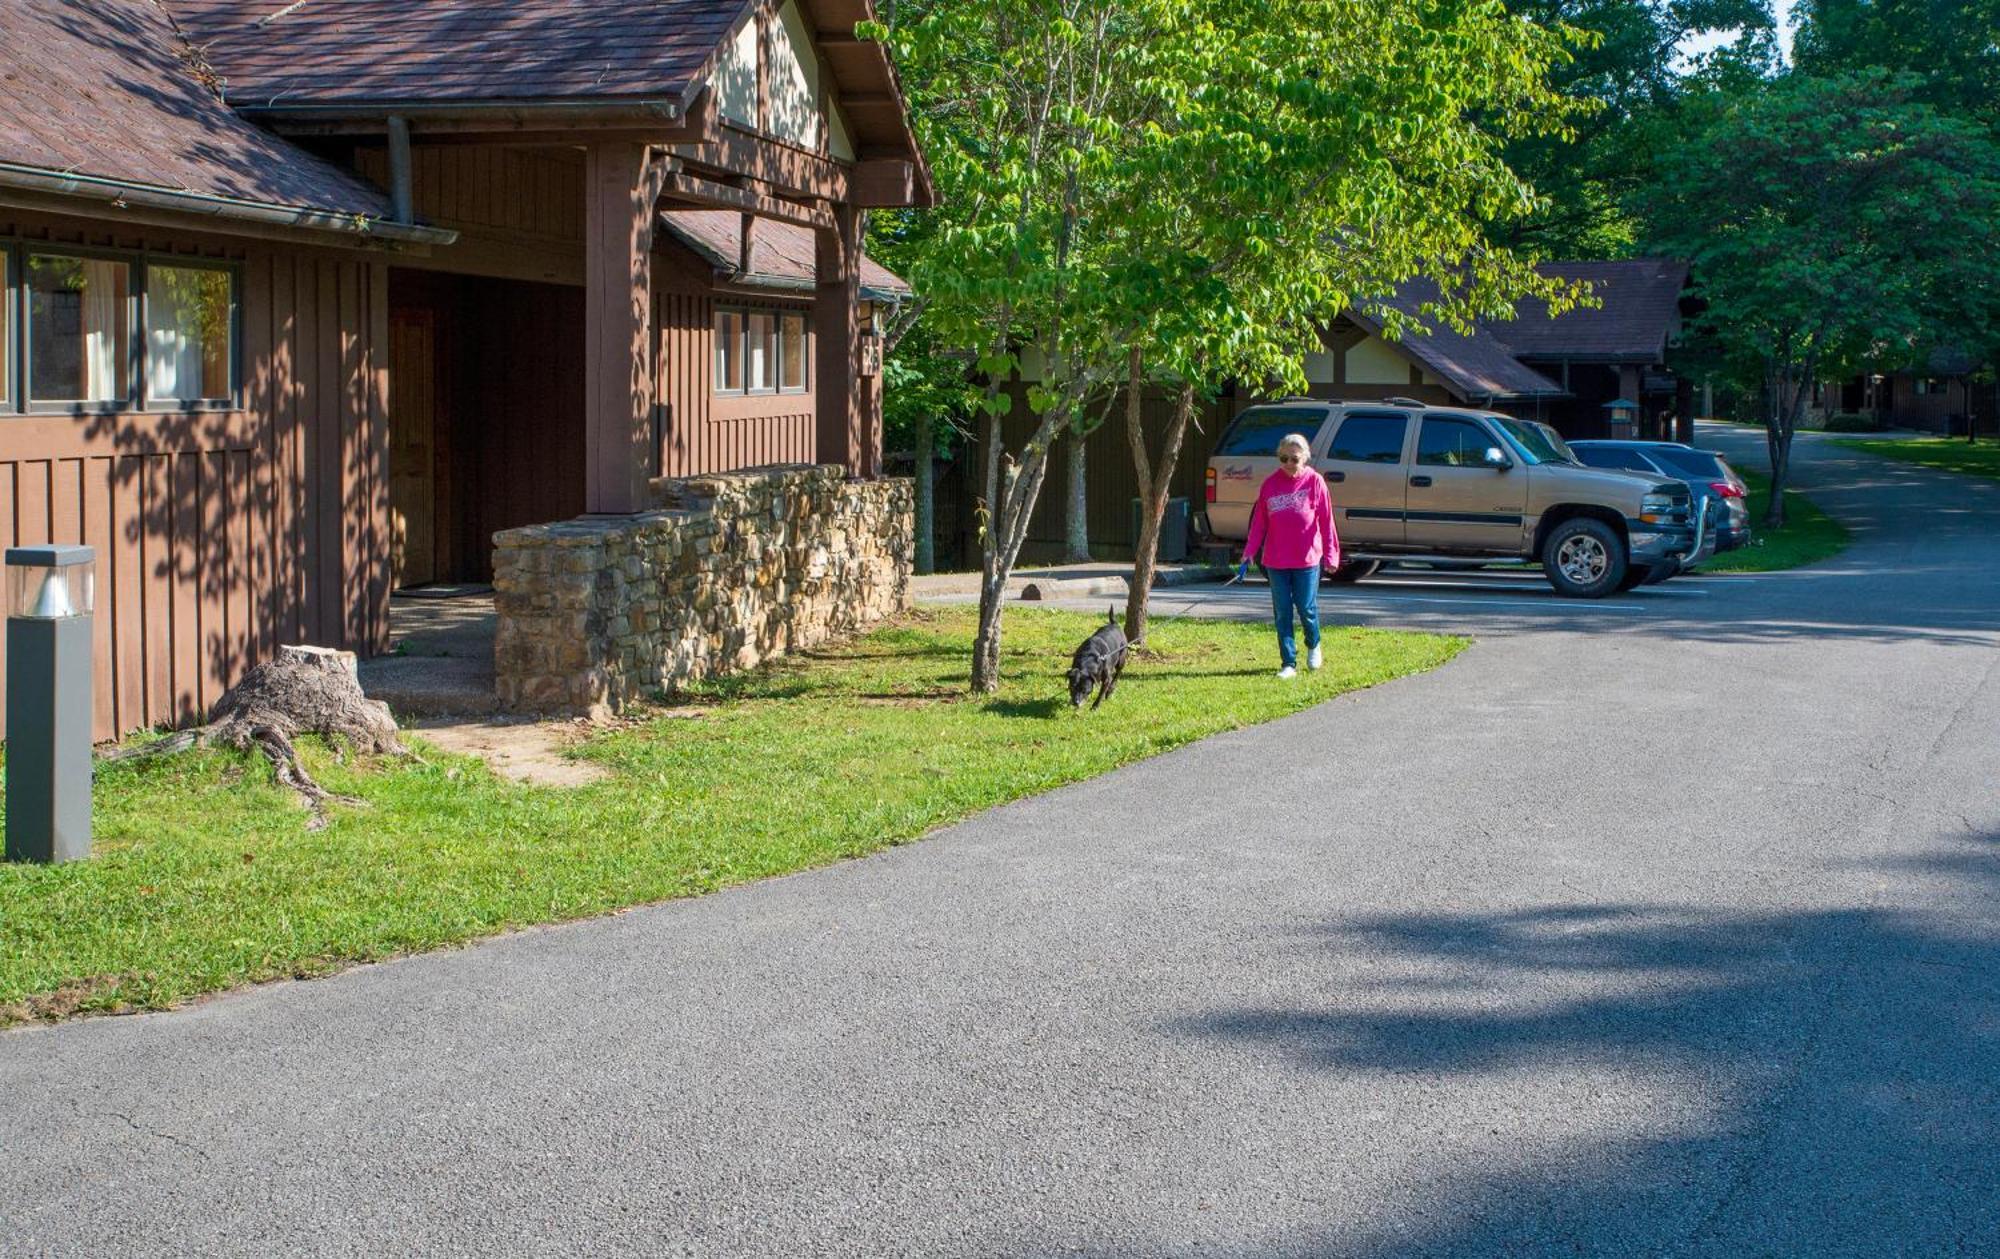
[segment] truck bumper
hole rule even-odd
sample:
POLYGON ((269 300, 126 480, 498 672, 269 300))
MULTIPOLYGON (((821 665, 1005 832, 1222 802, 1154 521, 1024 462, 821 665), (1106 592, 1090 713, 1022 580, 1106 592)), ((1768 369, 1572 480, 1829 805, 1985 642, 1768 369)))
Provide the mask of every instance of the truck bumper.
POLYGON ((1628 527, 1628 543, 1631 560, 1650 563, 1679 559, 1687 555, 1693 547, 1695 539, 1692 528, 1636 524, 1628 527))

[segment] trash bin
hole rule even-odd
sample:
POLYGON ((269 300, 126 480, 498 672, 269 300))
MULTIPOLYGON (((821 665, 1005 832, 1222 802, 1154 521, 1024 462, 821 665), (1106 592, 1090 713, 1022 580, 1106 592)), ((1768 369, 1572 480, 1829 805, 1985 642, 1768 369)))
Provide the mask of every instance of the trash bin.
MULTIPOLYGON (((1168 498, 1163 516, 1156 557, 1158 563, 1182 563, 1188 559, 1190 541, 1190 506, 1187 497, 1168 498)), ((1140 535, 1143 508, 1141 499, 1133 498, 1132 503, 1132 536, 1135 548, 1140 535)))

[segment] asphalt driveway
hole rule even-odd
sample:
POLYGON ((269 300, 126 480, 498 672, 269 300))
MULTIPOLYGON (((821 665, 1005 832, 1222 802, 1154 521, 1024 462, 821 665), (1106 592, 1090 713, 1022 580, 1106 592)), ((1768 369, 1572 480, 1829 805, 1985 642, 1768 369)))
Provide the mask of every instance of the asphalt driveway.
MULTIPOLYGON (((1450 666, 987 814, 918 846, 702 899, 212 1001, 182 1012, 0 1033, 0 1251, 10 1254, 519 1253, 801 1255, 1993 1254, 2000 1243, 2000 487, 1876 460, 1805 439, 1797 476, 1858 538, 1835 562, 1787 574, 1671 583, 1601 605, 1561 604, 1520 588, 1364 589, 1340 616, 1470 630, 1481 641, 1450 666)), ((1148 679, 1138 670, 1115 702, 1142 702, 1148 679)))

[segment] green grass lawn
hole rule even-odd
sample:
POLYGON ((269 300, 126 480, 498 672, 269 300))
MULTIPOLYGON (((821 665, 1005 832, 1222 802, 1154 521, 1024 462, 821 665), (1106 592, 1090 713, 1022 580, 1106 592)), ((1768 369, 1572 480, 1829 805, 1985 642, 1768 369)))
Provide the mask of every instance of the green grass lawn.
POLYGON ((1789 489, 1785 493, 1786 525, 1774 531, 1761 524, 1769 503, 1770 479, 1762 473, 1737 468, 1748 489, 1747 501, 1752 533, 1751 545, 1718 555, 1699 566, 1702 573, 1740 573, 1778 571, 1817 562, 1837 554, 1849 544, 1850 532, 1802 495, 1789 489))
POLYGON ((956 610, 919 610, 863 639, 711 685, 584 744, 579 753, 614 771, 609 781, 572 789, 529 787, 495 778, 480 762, 427 750, 417 759, 342 766, 322 747, 307 748, 310 768, 330 789, 363 797, 367 808, 336 808, 325 830, 306 832, 304 812, 254 758, 215 751, 99 767, 94 858, 58 868, 0 864, 0 1024, 85 1011, 157 1008, 246 982, 325 973, 362 961, 449 945, 517 927, 578 918, 815 866, 904 842, 978 810, 1102 773, 1205 736, 1296 712, 1338 694, 1445 663, 1465 645, 1457 637, 1329 628, 1325 670, 1280 683, 1268 627, 1213 621, 1155 620, 1149 634, 1155 654, 1133 659, 1117 694, 1096 712, 1071 712, 1063 686, 1069 655, 1096 618, 1043 610, 1009 609, 1005 684, 996 698, 965 694, 973 615, 956 610))
POLYGON ((1891 440, 1837 441, 1843 447, 1935 469, 2000 480, 2000 443, 1989 440, 1970 443, 1963 439, 1938 437, 1891 440))

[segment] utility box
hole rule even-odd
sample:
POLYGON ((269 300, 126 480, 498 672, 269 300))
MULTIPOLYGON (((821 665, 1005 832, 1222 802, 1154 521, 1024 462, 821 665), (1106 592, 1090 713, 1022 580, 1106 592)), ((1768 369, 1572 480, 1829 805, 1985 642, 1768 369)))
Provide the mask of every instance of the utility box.
MULTIPOLYGON (((1189 500, 1184 497, 1168 498, 1161 525, 1156 558, 1160 564, 1186 562, 1189 554, 1191 521, 1189 500)), ((1135 497, 1132 501, 1133 543, 1136 550, 1142 530, 1143 502, 1135 497)))

